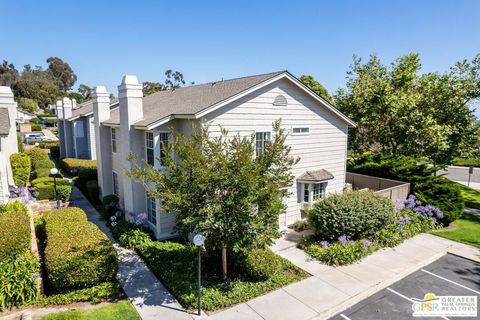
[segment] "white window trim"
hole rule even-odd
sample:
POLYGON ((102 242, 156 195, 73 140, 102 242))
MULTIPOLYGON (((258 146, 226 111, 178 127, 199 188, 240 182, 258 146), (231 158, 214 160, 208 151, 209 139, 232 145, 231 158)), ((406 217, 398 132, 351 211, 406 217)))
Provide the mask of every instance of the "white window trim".
POLYGON ((155 164, 155 136, 153 132, 151 131, 145 131, 144 138, 145 156, 145 160, 148 164, 148 149, 151 149, 153 152, 153 164, 150 165, 154 166, 155 164), (152 148, 148 147, 147 140, 147 136, 148 134, 152 134, 152 148))
POLYGON ((149 218, 148 218, 150 214, 149 210, 149 206, 150 206, 149 202, 152 198, 147 195, 149 194, 146 194, 146 201, 147 221, 151 227, 155 228, 155 233, 157 228, 159 224, 158 205, 158 201, 157 199, 153 199, 154 200, 155 204, 155 218, 156 224, 152 223, 149 218))
POLYGON ((168 136, 168 142, 171 142, 172 136, 171 132, 167 130, 159 130, 158 133, 157 137, 158 149, 158 166, 160 169, 164 169, 165 167, 161 162, 161 147, 162 140, 161 142, 160 137, 162 133, 166 133, 168 136))
POLYGON ((310 127, 306 126, 292 126, 291 129, 291 135, 294 136, 302 136, 310 135, 310 127), (295 134, 294 129, 299 129, 297 128, 304 129, 304 128, 308 129, 308 132, 300 132, 296 133, 295 134))
POLYGON ((311 207, 315 201, 313 198, 313 185, 318 184, 325 184, 325 188, 324 195, 327 196, 328 192, 328 180, 323 180, 325 181, 315 182, 310 182, 302 181, 300 182, 301 188, 300 192, 301 198, 301 204, 310 205, 311 207), (309 197, 309 201, 308 202, 304 201, 304 197, 305 185, 308 184, 309 197))
POLYGON ((257 147, 256 142, 257 144, 256 134, 259 133, 269 133, 270 135, 270 137, 268 141, 272 141, 274 140, 273 131, 271 129, 268 129, 264 130, 258 130, 254 131, 255 137, 254 143, 256 144, 254 145, 255 151, 255 158, 258 157, 257 152, 257 147))
POLYGON ((117 153, 117 146, 118 148, 117 139, 117 132, 116 128, 112 127, 110 129, 110 141, 112 153, 115 154, 117 153), (115 139, 112 138, 113 134, 111 133, 115 132, 115 139), (115 149, 114 151, 113 145, 113 141, 115 141, 115 149))

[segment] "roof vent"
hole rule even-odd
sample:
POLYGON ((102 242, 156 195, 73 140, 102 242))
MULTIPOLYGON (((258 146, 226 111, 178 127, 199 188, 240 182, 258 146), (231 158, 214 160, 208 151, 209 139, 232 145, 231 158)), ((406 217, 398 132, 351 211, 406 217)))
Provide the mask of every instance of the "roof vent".
POLYGON ((284 95, 277 95, 274 100, 273 105, 278 106, 286 106, 288 105, 287 100, 284 95))

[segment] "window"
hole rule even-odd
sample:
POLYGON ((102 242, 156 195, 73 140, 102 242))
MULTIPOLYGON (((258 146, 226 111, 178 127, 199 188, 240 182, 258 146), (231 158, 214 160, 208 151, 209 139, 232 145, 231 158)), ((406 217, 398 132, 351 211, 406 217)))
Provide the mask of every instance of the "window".
POLYGON ((303 191, 303 202, 305 203, 309 203, 310 201, 310 195, 309 184, 304 184, 303 191))
POLYGON ((148 164, 153 166, 154 164, 154 140, 153 133, 151 132, 146 132, 145 135, 146 158, 146 160, 148 164))
POLYGON ((112 172, 113 184, 113 193, 118 196, 119 196, 118 181, 118 176, 116 172, 112 172))
POLYGON ((75 121, 74 124, 75 132, 75 136, 78 138, 83 138, 84 136, 84 130, 83 121, 75 121))
POLYGON ((168 132, 160 132, 159 134, 160 154, 160 158, 159 156, 160 162, 160 166, 164 166, 167 153, 167 145, 169 141, 170 133, 168 132))
POLYGON ((153 224, 156 225, 157 223, 157 219, 156 214, 157 208, 156 201, 155 199, 148 196, 146 197, 147 201, 147 207, 148 221, 153 224))
POLYGON ((112 152, 115 153, 116 153, 117 150, 116 145, 116 130, 115 128, 111 128, 111 144, 112 152))
POLYGON ((261 155, 265 150, 266 142, 270 140, 270 132, 257 132, 256 135, 256 155, 257 157, 261 155))
POLYGON ((308 135, 309 133, 309 128, 307 127, 295 127, 293 128, 292 129, 292 135, 308 135))
POLYGON ((317 200, 317 199, 325 196, 326 187, 326 183, 318 183, 313 185, 313 200, 317 200))

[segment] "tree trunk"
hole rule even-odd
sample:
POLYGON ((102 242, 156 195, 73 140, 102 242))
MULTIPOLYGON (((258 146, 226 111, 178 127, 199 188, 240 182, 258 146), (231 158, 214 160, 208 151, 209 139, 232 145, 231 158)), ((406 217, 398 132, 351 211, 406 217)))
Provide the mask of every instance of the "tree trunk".
POLYGON ((222 250, 222 268, 223 280, 226 281, 227 279, 227 246, 225 245, 223 245, 222 250))

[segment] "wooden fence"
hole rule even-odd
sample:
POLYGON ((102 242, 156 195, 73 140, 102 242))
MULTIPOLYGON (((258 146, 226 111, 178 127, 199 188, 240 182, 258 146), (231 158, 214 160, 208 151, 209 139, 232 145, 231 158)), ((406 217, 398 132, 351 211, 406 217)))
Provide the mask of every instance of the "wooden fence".
POLYGON ((361 190, 364 189, 368 189, 374 191, 375 193, 388 198, 394 203, 397 199, 406 199, 410 192, 410 183, 377 177, 364 175, 354 173, 346 172, 346 182, 352 185, 352 188, 361 190))

